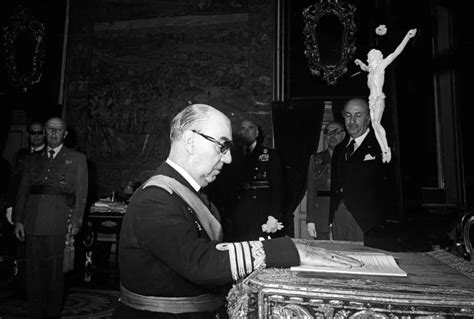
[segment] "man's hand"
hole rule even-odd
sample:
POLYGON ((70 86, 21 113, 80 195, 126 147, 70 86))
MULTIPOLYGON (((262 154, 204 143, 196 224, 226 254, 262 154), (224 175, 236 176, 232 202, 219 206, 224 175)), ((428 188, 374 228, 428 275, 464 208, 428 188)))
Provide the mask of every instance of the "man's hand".
POLYGON ((307 223, 307 228, 308 234, 314 238, 318 237, 317 236, 317 232, 315 228, 315 223, 307 223))
POLYGON ((21 223, 15 223, 14 233, 15 235, 20 241, 24 241, 25 240, 24 225, 21 223))
POLYGON ((293 241, 298 251, 300 258, 300 264, 303 266, 321 266, 341 268, 346 268, 359 267, 364 266, 362 262, 353 258, 344 255, 344 254, 322 248, 317 247, 306 244, 302 241, 293 239, 293 241))

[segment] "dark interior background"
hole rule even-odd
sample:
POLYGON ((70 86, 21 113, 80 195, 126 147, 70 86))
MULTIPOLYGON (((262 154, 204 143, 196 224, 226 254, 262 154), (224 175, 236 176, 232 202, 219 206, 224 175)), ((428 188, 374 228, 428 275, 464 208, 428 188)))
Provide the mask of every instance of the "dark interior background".
MULTIPOLYGON (((350 63, 347 73, 333 86, 310 74, 304 54, 302 9, 315 1, 284 1, 285 65, 284 100, 275 99, 274 71, 276 22, 276 1, 268 0, 199 1, 123 0, 69 0, 68 39, 63 101, 59 99, 62 51, 65 27, 66 1, 53 0, 35 1, 7 0, 0 3, 1 27, 7 26, 16 7, 20 4, 29 9, 35 18, 46 25, 44 72, 40 82, 24 93, 11 83, 5 71, 4 58, 0 66, 1 148, 5 145, 11 125, 24 125, 33 119, 44 120, 52 115, 60 115, 63 104, 71 135, 70 144, 87 154, 97 195, 121 189, 130 181, 157 167, 167 154, 169 119, 188 102, 210 103, 228 114, 234 126, 243 118, 250 117, 262 127, 268 143, 277 147, 285 160, 290 211, 303 195, 307 160, 316 147, 325 100, 332 100, 336 117, 345 99, 354 96, 367 96, 366 76, 350 63)), ((471 209, 474 184, 473 153, 470 146, 472 106, 471 99, 471 83, 474 18, 468 1, 421 0, 417 1, 350 0, 356 7, 356 51, 353 58, 364 60, 370 48, 378 48, 386 55, 394 50, 409 29, 418 28, 418 34, 386 72, 385 92, 387 97, 383 121, 394 156, 389 166, 395 208, 393 218, 401 220, 413 217, 422 210, 435 214, 459 214, 450 209, 471 209), (444 112, 452 112, 455 125, 446 123, 459 156, 445 161, 445 165, 455 165, 453 183, 440 188, 437 164, 438 152, 436 126, 434 73, 452 69, 454 76, 454 106, 444 112), (451 30, 437 28, 440 23, 434 9, 441 6, 451 13, 451 30), (448 37, 454 45, 441 54, 433 54, 433 38, 448 37), (373 30, 380 24, 386 24, 389 31, 385 37, 376 37, 373 30), (456 188, 454 199, 445 194, 456 188)))

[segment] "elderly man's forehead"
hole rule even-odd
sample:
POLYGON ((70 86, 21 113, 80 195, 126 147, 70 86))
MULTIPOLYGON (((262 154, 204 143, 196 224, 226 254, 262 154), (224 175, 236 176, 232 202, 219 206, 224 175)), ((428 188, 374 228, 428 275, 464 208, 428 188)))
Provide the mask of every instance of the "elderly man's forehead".
POLYGON ((256 128, 257 127, 256 124, 249 120, 244 120, 243 122, 242 120, 241 127, 253 128, 256 128))
POLYGON ((336 129, 343 129, 343 125, 341 123, 337 123, 335 122, 333 123, 329 123, 326 127, 327 130, 336 129))
POLYGON ((362 101, 356 100, 352 101, 350 101, 346 104, 344 108, 344 112, 368 112, 368 105, 362 101))
POLYGON ((46 126, 47 128, 51 127, 52 128, 63 128, 65 127, 65 123, 60 119, 52 119, 47 121, 46 126))
POLYGON ((30 130, 34 130, 36 129, 38 130, 42 130, 43 127, 41 123, 32 123, 29 127, 30 130))

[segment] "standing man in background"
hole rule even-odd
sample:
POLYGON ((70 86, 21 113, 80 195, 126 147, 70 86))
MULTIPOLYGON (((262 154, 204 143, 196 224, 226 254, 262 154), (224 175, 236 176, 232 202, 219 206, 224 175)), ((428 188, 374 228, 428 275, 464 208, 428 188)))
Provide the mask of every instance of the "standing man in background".
MULTIPOLYGON (((28 147, 20 149, 15 153, 12 163, 12 169, 8 185, 7 200, 6 218, 10 224, 13 224, 12 217, 15 200, 23 171, 26 158, 32 154, 44 151, 45 145, 45 141, 43 127, 42 123, 38 122, 33 122, 27 126, 28 147)), ((10 232, 12 240, 12 247, 15 247, 15 253, 18 269, 18 270, 15 280, 15 289, 22 297, 26 296, 25 261, 25 247, 24 242, 19 242, 14 239, 13 233, 10 232)))
POLYGON ((73 236, 77 234, 82 224, 82 220, 86 202, 88 182, 87 165, 85 155, 74 150, 66 148, 63 143, 67 133, 66 126, 63 120, 59 118, 50 118, 45 125, 47 147, 44 152, 34 154, 25 160, 24 170, 19 187, 13 218, 15 225, 14 233, 20 241, 26 240, 26 255, 27 289, 30 318, 60 317, 63 298, 64 278, 63 269, 63 257, 65 245, 65 238, 69 226, 73 236))
POLYGON ((382 161, 382 151, 375 137, 374 132, 370 127, 370 115, 367 100, 355 98, 348 101, 345 105, 342 113, 349 138, 347 138, 335 148, 332 159, 330 220, 333 225, 333 239, 338 240, 364 242, 364 235, 383 221, 384 208, 391 206, 386 201, 386 175, 385 166, 382 161))
POLYGON ((24 163, 27 156, 34 153, 43 151, 45 147, 45 141, 43 127, 42 123, 38 122, 32 122, 28 127, 27 134, 29 146, 21 149, 16 152, 13 159, 12 164, 13 169, 10 177, 8 191, 8 198, 7 219, 12 223, 12 210, 18 189, 20 181, 24 166, 24 163))
POLYGON ((331 160, 334 148, 345 138, 346 134, 343 125, 338 122, 329 122, 326 126, 323 132, 328 148, 311 156, 309 161, 307 179, 307 216, 306 218, 308 234, 314 238, 325 240, 330 239, 329 232, 330 232, 329 213, 330 196, 331 174, 331 160))
POLYGON ((226 211, 230 214, 231 226, 231 233, 225 238, 233 241, 246 240, 255 240, 262 236, 266 237, 276 231, 276 227, 281 229, 281 224, 274 224, 282 220, 282 210, 283 188, 282 165, 280 158, 275 149, 263 145, 263 136, 259 136, 259 130, 256 124, 248 119, 241 122, 238 135, 243 143, 235 148, 232 154, 234 161, 230 166, 233 178, 231 184, 230 198, 226 211), (267 224, 269 217, 274 227, 264 232, 262 228, 262 224, 267 224))

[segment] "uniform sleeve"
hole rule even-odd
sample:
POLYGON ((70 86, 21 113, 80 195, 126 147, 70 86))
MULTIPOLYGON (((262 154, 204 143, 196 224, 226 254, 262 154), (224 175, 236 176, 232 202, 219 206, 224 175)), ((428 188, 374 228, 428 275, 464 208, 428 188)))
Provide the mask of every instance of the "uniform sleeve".
POLYGON ((87 199, 88 185, 88 176, 87 163, 86 158, 84 154, 79 153, 79 157, 77 163, 76 171, 74 173, 74 186, 75 202, 72 213, 71 222, 74 225, 79 227, 82 225, 82 221, 86 203, 87 199))
POLYGON ((197 229, 198 225, 192 214, 193 214, 177 195, 170 195, 164 190, 153 187, 149 187, 141 193, 148 193, 146 201, 141 201, 140 207, 135 211, 136 215, 132 225, 133 231, 137 239, 137 245, 143 248, 179 275, 194 283, 202 285, 221 285, 244 277, 257 269, 268 267, 282 267, 299 264, 299 257, 296 249, 290 238, 270 240, 264 242, 256 241, 252 242, 220 243, 210 240, 206 237, 199 237, 197 229))

